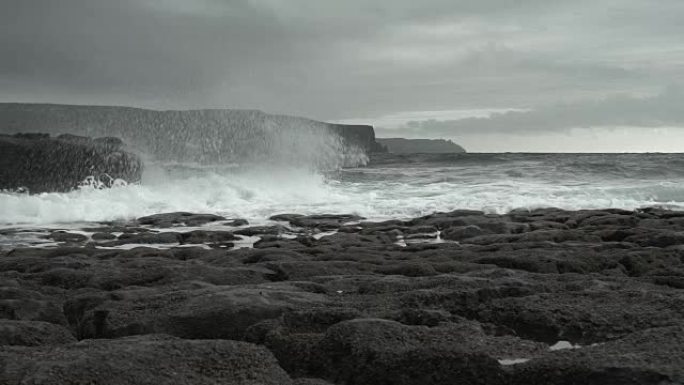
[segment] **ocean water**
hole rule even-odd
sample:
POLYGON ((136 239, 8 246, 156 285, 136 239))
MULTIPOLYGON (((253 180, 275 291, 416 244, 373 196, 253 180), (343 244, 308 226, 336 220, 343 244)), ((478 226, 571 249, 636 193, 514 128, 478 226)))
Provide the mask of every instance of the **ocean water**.
POLYGON ((252 164, 212 164, 148 163, 142 182, 108 189, 83 188, 69 193, 26 194, 0 193, 0 228, 21 227, 75 227, 84 223, 128 219, 161 212, 182 211, 220 214, 230 218, 245 218, 254 224, 265 223, 269 216, 279 213, 319 214, 324 213, 355 213, 372 220, 414 217, 434 212, 458 209, 477 209, 493 213, 503 213, 519 208, 557 207, 567 209, 619 208, 628 209, 657 205, 684 210, 684 154, 476 154, 427 154, 401 155, 383 154, 357 158, 350 166, 324 169, 282 160, 252 164))

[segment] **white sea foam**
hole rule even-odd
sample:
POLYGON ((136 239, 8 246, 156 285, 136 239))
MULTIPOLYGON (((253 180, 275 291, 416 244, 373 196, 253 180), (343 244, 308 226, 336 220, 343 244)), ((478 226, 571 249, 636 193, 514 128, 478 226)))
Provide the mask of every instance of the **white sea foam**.
POLYGON ((264 222, 272 214, 287 212, 307 214, 322 213, 355 213, 374 220, 415 217, 433 212, 460 209, 478 209, 494 213, 504 213, 516 208, 558 207, 566 209, 617 208, 633 209, 651 205, 669 205, 673 207, 684 207, 684 180, 661 181, 655 180, 619 180, 599 179, 582 181, 511 178, 494 177, 483 172, 478 175, 464 175, 465 170, 451 167, 409 168, 379 167, 347 170, 327 175, 307 169, 270 167, 176 168, 169 170, 148 170, 142 184, 115 187, 110 189, 83 188, 69 193, 25 194, 0 193, 0 223, 3 227, 20 225, 43 226, 58 223, 81 223, 133 218, 161 212, 180 211, 216 213, 229 217, 245 218, 254 223, 264 222))
POLYGON ((499 364, 503 366, 507 366, 514 365, 522 364, 527 362, 531 360, 527 358, 517 358, 515 359, 502 359, 498 360, 499 364))

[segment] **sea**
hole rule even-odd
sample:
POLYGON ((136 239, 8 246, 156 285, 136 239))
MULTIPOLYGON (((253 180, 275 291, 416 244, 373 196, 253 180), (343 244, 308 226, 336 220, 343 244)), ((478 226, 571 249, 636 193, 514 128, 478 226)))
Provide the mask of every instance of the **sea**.
POLYGON ((246 164, 232 162, 218 164, 147 161, 143 180, 138 183, 121 183, 105 190, 88 185, 67 193, 30 194, 11 192, 0 193, 0 228, 79 228, 88 223, 127 220, 152 214, 178 211, 219 214, 228 218, 245 218, 252 224, 267 224, 271 215, 282 213, 315 214, 356 214, 371 220, 402 219, 458 209, 472 209, 501 214, 516 209, 555 207, 571 210, 610 208, 634 209, 655 206, 684 210, 684 154, 661 154, 657 153, 619 154, 468 153, 464 154, 374 154, 361 156, 350 164, 323 168, 283 160, 246 164))

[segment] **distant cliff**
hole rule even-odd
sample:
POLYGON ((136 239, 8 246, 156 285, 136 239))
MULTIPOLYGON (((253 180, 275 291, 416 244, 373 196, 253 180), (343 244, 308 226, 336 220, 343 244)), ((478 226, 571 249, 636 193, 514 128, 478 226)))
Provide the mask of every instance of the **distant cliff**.
POLYGON ((41 104, 0 103, 0 133, 46 132, 52 134, 66 133, 91 137, 106 136, 116 136, 159 159, 166 159, 205 162, 250 158, 261 156, 268 157, 276 147, 297 152, 308 147, 338 149, 334 143, 321 143, 322 139, 329 141, 332 136, 319 135, 323 132, 338 134, 346 151, 354 152, 359 149, 367 153, 382 150, 375 140, 375 134, 372 126, 331 124, 298 117, 268 114, 257 110, 209 110, 161 111, 124 107, 59 105, 41 104))
POLYGON ((377 142, 386 148, 388 152, 401 154, 410 153, 464 153, 467 151, 462 147, 450 140, 438 139, 416 139, 394 138, 376 138, 377 142))
POLYGON ((367 125, 357 125, 335 124, 327 124, 331 129, 347 140, 353 143, 358 143, 366 151, 370 153, 377 152, 386 152, 386 149, 382 145, 378 143, 378 139, 376 138, 373 126, 367 125))

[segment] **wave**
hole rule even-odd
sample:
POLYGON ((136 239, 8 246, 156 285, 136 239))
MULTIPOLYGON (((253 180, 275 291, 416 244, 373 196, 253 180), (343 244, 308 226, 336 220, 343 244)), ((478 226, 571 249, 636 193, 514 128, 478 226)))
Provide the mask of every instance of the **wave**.
POLYGON ((324 172, 298 162, 231 163, 206 165, 201 163, 163 162, 151 163, 147 168, 141 184, 115 187, 110 189, 84 188, 68 193, 39 194, 35 195, 0 193, 0 226, 45 226, 51 224, 123 220, 161 212, 180 211, 214 213, 233 218, 246 218, 252 223, 265 223, 271 215, 286 212, 306 214, 335 213, 354 213, 373 220, 414 217, 434 212, 461 209, 475 209, 500 214, 519 208, 556 207, 569 210, 609 208, 634 209, 647 206, 667 206, 671 208, 684 208, 684 177, 681 170, 666 170, 676 157, 614 157, 631 161, 622 171, 626 176, 598 163, 599 157, 583 157, 562 155, 528 156, 501 154, 496 157, 507 162, 460 163, 456 162, 370 164, 366 167, 344 168, 324 172), (663 177, 647 171, 664 166, 668 176, 663 177))
POLYGON ((269 169, 251 168, 229 174, 219 174, 212 171, 190 174, 182 170, 175 174, 170 174, 161 169, 157 169, 145 175, 142 184, 115 187, 106 189, 84 188, 67 193, 48 193, 32 195, 22 194, 0 194, 0 223, 7 225, 13 224, 36 225, 51 223, 94 222, 121 220, 162 212, 183 211, 216 213, 230 217, 237 217, 254 219, 268 216, 274 211, 307 211, 308 206, 327 202, 333 194, 320 174, 291 168, 269 169))
MULTIPOLYGON (((567 210, 610 208, 634 209, 647 206, 684 207, 684 181, 671 182, 627 184, 611 183, 586 183, 559 185, 543 181, 511 179, 463 183, 456 178, 442 180, 438 177, 428 180, 396 174, 390 178, 374 178, 372 173, 364 178, 351 176, 339 177, 346 172, 330 175, 289 168, 233 169, 231 174, 222 174, 211 171, 189 174, 182 171, 171 178, 164 172, 150 176, 142 185, 130 185, 101 190, 84 188, 74 192, 31 195, 21 194, 0 194, 0 222, 3 226, 16 225, 43 226, 47 224, 112 221, 128 219, 161 212, 181 211, 215 213, 231 218, 244 218, 255 224, 265 223, 271 215, 286 212, 306 214, 335 213, 354 213, 373 220, 414 217, 438 211, 448 211, 458 209, 474 209, 500 214, 519 208, 559 207, 567 210)), ((358 174, 360 170, 352 170, 352 174, 358 174)))

